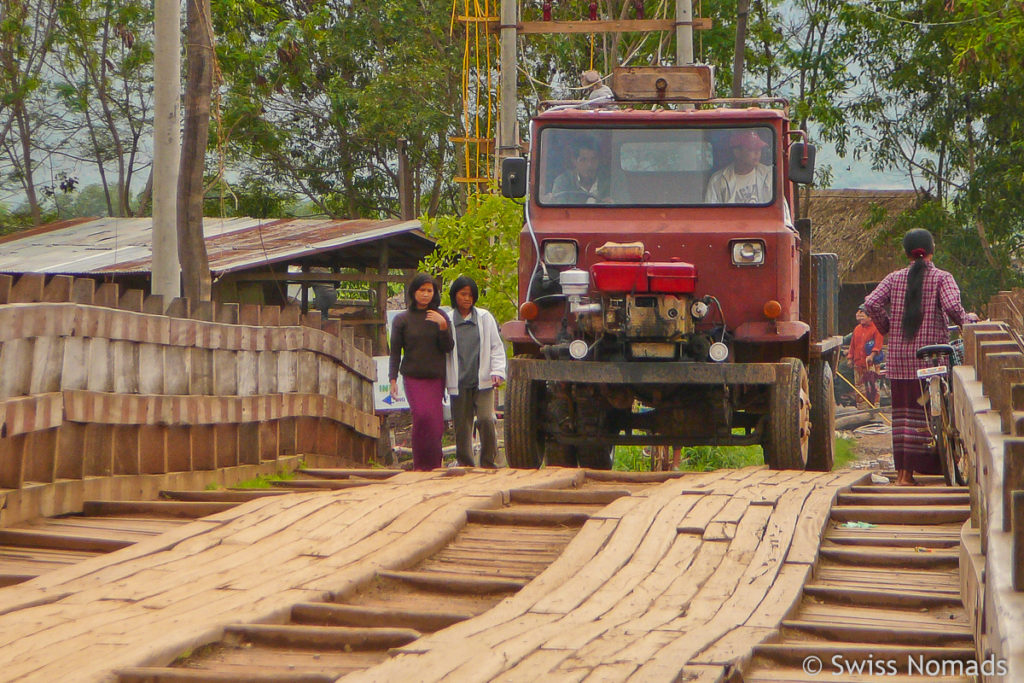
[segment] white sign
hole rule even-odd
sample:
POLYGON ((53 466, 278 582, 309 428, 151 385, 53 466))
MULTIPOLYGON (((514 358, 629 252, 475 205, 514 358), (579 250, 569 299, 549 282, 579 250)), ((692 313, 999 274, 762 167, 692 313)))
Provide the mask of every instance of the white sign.
POLYGON ((404 392, 403 382, 397 381, 398 398, 392 398, 390 394, 389 372, 390 356, 374 356, 376 371, 376 381, 374 387, 374 411, 384 411, 409 410, 409 405, 404 392))
MULTIPOLYGON (((374 386, 374 409, 378 412, 383 412, 403 410, 409 410, 409 405, 404 390, 404 384, 401 379, 396 383, 398 398, 392 398, 390 394, 389 370, 390 356, 374 356, 376 371, 376 380, 374 386)), ((450 400, 446 390, 443 396, 443 414, 445 420, 451 420, 450 400)))

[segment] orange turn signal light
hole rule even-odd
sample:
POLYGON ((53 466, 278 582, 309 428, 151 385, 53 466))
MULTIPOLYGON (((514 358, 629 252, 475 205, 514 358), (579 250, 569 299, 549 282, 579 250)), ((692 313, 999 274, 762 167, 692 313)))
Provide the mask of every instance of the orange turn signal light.
POLYGON ((768 318, 773 320, 779 317, 782 311, 781 304, 773 299, 765 303, 763 309, 764 315, 768 318))
POLYGON ((529 321, 535 319, 539 313, 539 309, 536 303, 532 301, 526 301, 519 307, 519 317, 524 320, 529 321))

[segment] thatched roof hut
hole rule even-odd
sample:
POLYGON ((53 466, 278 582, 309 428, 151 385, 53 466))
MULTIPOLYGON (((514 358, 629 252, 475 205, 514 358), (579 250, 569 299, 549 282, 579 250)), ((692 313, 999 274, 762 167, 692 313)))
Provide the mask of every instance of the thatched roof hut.
POLYGON ((812 221, 812 247, 815 252, 838 253, 840 280, 843 285, 877 283, 889 272, 905 265, 906 259, 892 241, 884 238, 891 230, 897 217, 916 206, 919 197, 914 190, 882 190, 833 189, 829 190, 813 190, 809 204, 809 216, 812 221))
POLYGON ((814 252, 835 253, 839 256, 840 293, 839 298, 839 329, 845 333, 853 328, 855 311, 865 298, 888 273, 906 265, 906 259, 891 234, 896 220, 900 215, 916 206, 919 197, 914 190, 875 190, 836 189, 832 190, 813 190, 809 204, 809 216, 812 222, 812 248, 814 252))

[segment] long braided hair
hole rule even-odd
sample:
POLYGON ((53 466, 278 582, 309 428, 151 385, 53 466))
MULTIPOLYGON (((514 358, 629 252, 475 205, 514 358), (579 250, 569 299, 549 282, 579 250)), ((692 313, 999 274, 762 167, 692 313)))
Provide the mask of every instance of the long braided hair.
POLYGON ((925 257, 934 253, 934 240, 932 235, 927 229, 912 229, 905 234, 902 242, 906 255, 913 260, 908 276, 904 302, 904 307, 902 319, 902 332, 905 340, 911 340, 919 330, 923 319, 922 294, 925 271, 927 264, 925 257))

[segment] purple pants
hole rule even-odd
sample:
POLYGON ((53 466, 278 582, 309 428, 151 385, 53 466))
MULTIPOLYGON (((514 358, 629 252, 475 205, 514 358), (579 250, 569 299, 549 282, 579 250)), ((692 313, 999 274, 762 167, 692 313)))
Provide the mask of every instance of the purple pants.
POLYGON ((892 420, 892 441, 895 470, 908 469, 921 474, 940 474, 941 468, 937 451, 934 446, 928 447, 931 440, 925 408, 916 401, 923 394, 919 379, 900 380, 891 378, 892 420))
POLYGON ((408 377, 403 375, 404 390, 412 412, 412 430, 411 434, 414 470, 430 470, 442 467, 442 436, 444 431, 443 408, 444 378, 428 379, 408 377))

